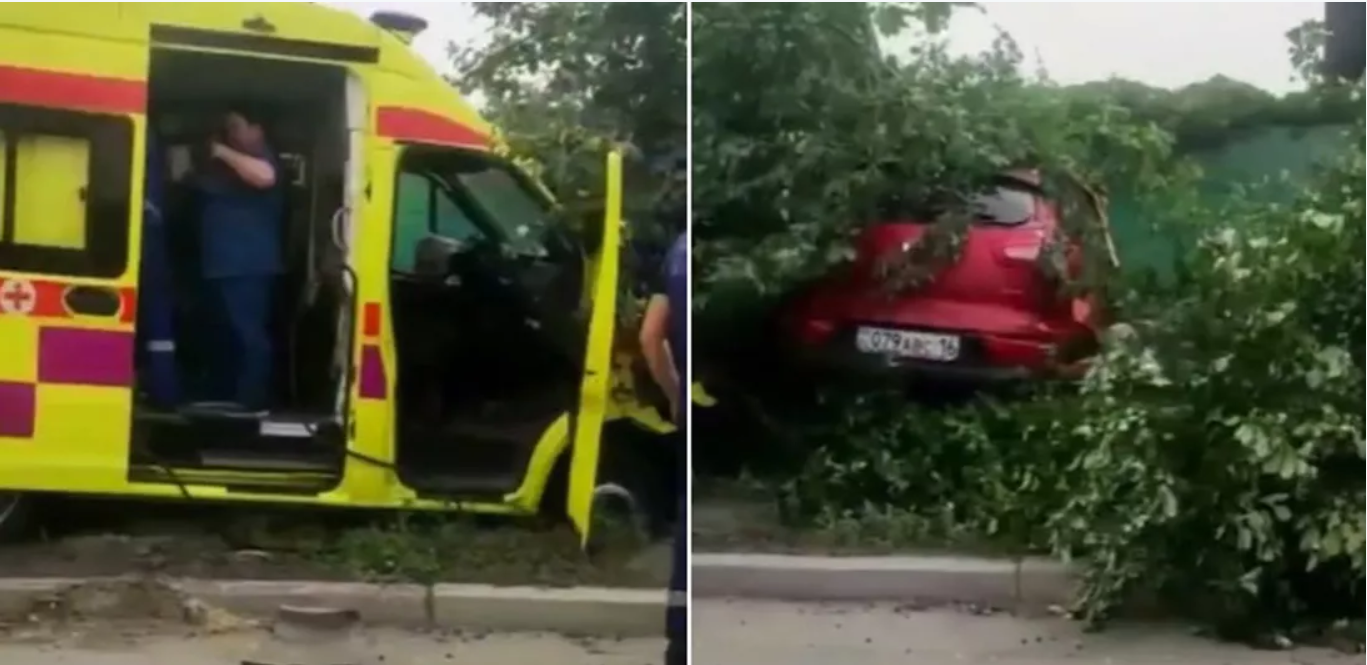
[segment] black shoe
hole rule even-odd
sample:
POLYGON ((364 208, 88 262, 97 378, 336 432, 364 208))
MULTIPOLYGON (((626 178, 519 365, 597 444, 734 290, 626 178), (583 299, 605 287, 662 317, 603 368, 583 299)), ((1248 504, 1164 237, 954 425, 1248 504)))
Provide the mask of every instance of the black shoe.
POLYGON ((665 665, 687 665, 688 661, 687 656, 687 644, 679 642, 675 640, 671 640, 666 649, 664 661, 665 665))

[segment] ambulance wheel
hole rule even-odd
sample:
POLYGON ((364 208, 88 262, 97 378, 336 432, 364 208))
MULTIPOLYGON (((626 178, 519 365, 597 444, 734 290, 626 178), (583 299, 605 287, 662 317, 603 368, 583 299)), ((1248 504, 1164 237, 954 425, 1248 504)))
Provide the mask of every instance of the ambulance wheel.
POLYGON ((14 540, 23 535, 30 523, 32 497, 22 492, 5 491, 0 493, 0 543, 14 540))
POLYGON ((588 550, 591 555, 613 552, 635 551, 646 545, 650 539, 650 522, 648 508, 642 504, 640 498, 629 489, 616 483, 606 482, 598 485, 594 490, 592 520, 588 550))
POLYGON ((666 485, 672 469, 664 465, 670 449, 654 435, 622 420, 605 426, 597 483, 593 496, 593 524, 590 531, 590 552, 618 551, 641 548, 659 536, 669 516, 663 513, 674 493, 666 485))

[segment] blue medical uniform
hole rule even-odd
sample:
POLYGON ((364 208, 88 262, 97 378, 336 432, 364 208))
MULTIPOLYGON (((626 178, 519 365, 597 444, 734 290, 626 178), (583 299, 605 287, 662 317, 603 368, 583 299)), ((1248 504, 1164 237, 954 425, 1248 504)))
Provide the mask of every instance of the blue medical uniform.
MULTIPOLYGON (((677 416, 678 444, 682 447, 679 466, 681 474, 687 474, 687 462, 686 409, 690 408, 689 386, 687 382, 689 256, 687 234, 680 234, 667 252, 664 268, 664 293, 669 302, 668 338, 677 375, 684 384, 680 388, 680 412, 677 416)), ((687 500, 686 492, 687 482, 686 476, 680 484, 679 509, 677 515, 669 601, 666 620, 667 644, 666 665, 687 664, 688 628, 687 600, 688 590, 688 522, 686 518, 687 500)))
MULTIPOLYGON (((274 351, 271 332, 272 295, 276 279, 283 270, 281 240, 285 201, 282 184, 265 189, 255 188, 242 181, 224 164, 214 163, 215 171, 201 176, 199 183, 204 196, 200 233, 202 271, 212 314, 210 356, 216 361, 210 371, 210 399, 230 401, 250 410, 265 409, 270 406, 274 351)), ((270 161, 280 174, 279 162, 271 152, 263 150, 252 155, 270 161)))
POLYGON ((144 344, 145 370, 143 374, 143 386, 150 403, 163 408, 175 405, 180 399, 180 385, 177 368, 174 329, 174 284, 168 245, 168 233, 163 213, 165 184, 164 156, 155 138, 149 134, 146 149, 143 227, 139 283, 139 332, 144 344))
POLYGON ((689 262, 688 243, 687 236, 681 234, 672 244, 666 256, 665 266, 665 293, 670 303, 670 313, 668 338, 677 373, 681 380, 686 380, 687 359, 689 262))

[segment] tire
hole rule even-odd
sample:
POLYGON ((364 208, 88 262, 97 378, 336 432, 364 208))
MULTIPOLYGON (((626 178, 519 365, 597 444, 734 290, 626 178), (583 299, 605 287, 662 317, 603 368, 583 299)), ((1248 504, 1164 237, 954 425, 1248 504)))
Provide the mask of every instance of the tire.
POLYGON ((595 488, 588 551, 591 558, 603 556, 618 556, 638 550, 650 541, 648 511, 631 491, 614 483, 601 483, 595 488))
MULTIPOLYGON (((684 458, 675 449, 678 443, 642 429, 626 421, 607 423, 603 431, 597 481, 593 496, 592 520, 588 549, 591 556, 628 546, 638 546, 670 535, 677 516, 676 498, 681 490, 682 471, 679 466, 684 458)), ((551 475, 540 505, 540 512, 546 519, 567 520, 565 500, 572 450, 566 450, 551 475)))
POLYGON ((651 433, 625 422, 611 423, 605 430, 597 486, 595 490, 595 515, 601 514, 610 521, 629 526, 643 538, 652 539, 668 534, 675 518, 673 501, 679 492, 678 478, 682 477, 677 466, 682 460, 673 447, 679 445, 673 435, 663 436, 651 433))

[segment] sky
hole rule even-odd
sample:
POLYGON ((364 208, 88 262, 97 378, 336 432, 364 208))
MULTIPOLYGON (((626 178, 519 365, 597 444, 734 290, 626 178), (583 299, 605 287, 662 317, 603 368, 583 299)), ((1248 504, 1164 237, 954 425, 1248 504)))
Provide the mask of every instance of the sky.
POLYGON ((325 2, 320 4, 346 9, 366 17, 377 10, 397 11, 420 16, 428 21, 429 28, 414 40, 413 47, 426 59, 440 70, 444 71, 450 67, 447 55, 447 45, 451 43, 479 43, 483 27, 468 3, 452 2, 325 2))
MULTIPOLYGON (((1065 85, 1117 76, 1163 87, 1178 87, 1222 74, 1277 93, 1295 89, 1287 52, 1286 31, 1309 19, 1322 17, 1323 2, 1205 3, 1182 2, 1083 3, 982 2, 986 15, 962 11, 950 26, 951 45, 960 53, 987 47, 999 27, 1013 35, 1029 58, 1038 57, 1052 78, 1065 85)), ((380 8, 423 16, 431 27, 415 41, 415 49, 440 69, 447 69, 446 43, 479 43, 483 27, 465 3, 381 2, 360 3, 324 2, 366 15, 380 8)))
POLYGON ((1285 33, 1309 19, 1322 19, 1323 2, 1239 3, 1059 3, 983 3, 987 16, 963 12, 951 23, 950 36, 956 50, 984 49, 995 35, 993 23, 1013 35, 1028 58, 1038 55, 1051 77, 1066 85, 1118 76, 1160 87, 1178 87, 1222 74, 1279 94, 1295 89, 1285 33))

